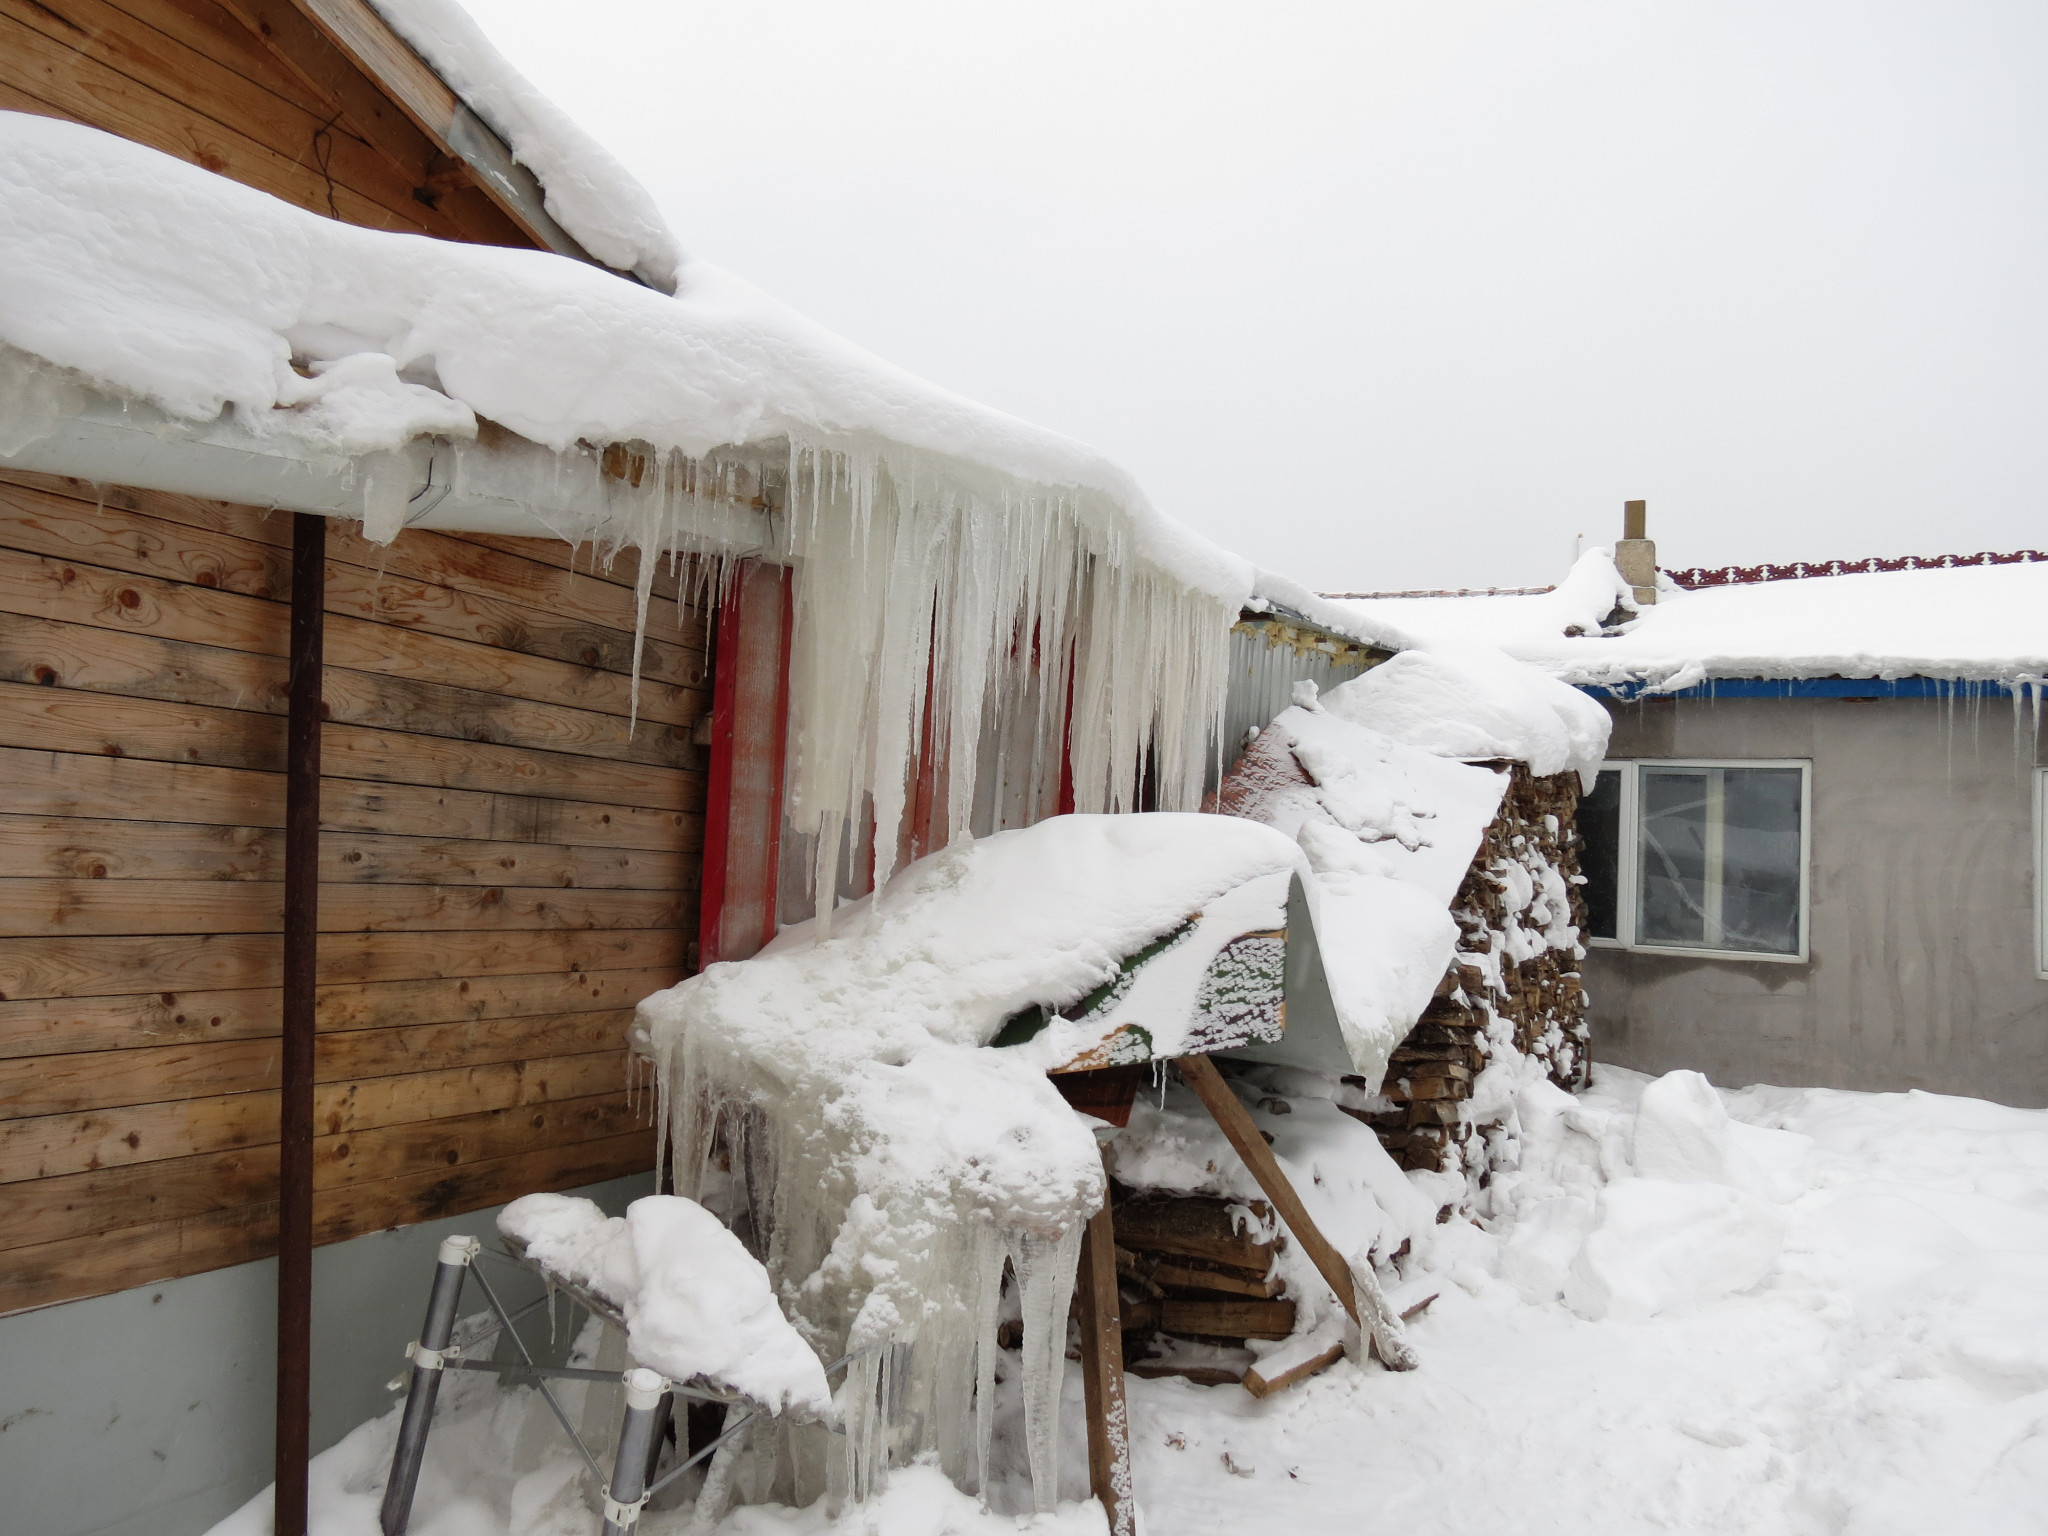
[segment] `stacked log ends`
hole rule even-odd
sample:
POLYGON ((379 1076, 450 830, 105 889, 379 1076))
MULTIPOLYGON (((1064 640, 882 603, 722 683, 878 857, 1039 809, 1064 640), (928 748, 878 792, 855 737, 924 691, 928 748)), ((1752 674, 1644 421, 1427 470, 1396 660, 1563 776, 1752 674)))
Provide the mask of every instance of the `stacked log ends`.
POLYGON ((1127 1368, 1138 1374, 1194 1374, 1204 1381, 1237 1375, 1213 1367, 1194 1372, 1179 1366, 1149 1367, 1145 1358, 1161 1335, 1229 1347, 1250 1339, 1283 1340, 1294 1332, 1296 1308, 1274 1271, 1274 1256, 1287 1242, 1265 1202, 1232 1202, 1216 1198, 1137 1192, 1118 1186, 1113 1191, 1120 1301, 1127 1368))
POLYGON ((1463 1166, 1473 1130, 1468 1108, 1475 1078, 1495 1052, 1510 1050, 1540 1062, 1550 1080, 1567 1089, 1584 1086, 1591 1065, 1586 1000, 1579 966, 1583 957, 1584 907, 1579 884, 1579 838, 1574 825, 1580 785, 1574 772, 1537 778, 1521 763, 1501 763, 1511 778, 1500 812, 1489 826, 1452 906, 1460 931, 1458 951, 1424 1014, 1393 1054, 1375 1106, 1350 1111, 1371 1126, 1404 1168, 1442 1171, 1463 1166))

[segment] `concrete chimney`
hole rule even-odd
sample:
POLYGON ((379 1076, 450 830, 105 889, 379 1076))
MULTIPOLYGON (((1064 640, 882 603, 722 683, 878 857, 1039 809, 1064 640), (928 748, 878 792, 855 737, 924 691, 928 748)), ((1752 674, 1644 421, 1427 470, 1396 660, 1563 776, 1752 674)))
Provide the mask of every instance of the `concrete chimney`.
POLYGON ((1646 500, 1629 500, 1624 503, 1624 536, 1615 544, 1614 557, 1619 574, 1630 584, 1637 607, 1653 606, 1656 601, 1657 560, 1655 543, 1646 536, 1646 500))

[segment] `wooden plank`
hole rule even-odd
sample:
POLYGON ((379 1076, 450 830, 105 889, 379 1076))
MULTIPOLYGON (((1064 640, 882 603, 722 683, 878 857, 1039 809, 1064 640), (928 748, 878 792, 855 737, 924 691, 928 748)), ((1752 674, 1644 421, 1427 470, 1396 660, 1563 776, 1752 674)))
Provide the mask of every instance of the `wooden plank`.
MULTIPOLYGON (((289 552, 271 543, 255 541, 232 529, 183 525, 150 516, 148 505, 101 505, 94 495, 83 499, 10 474, 0 480, 0 546, 39 554, 60 562, 80 562, 103 569, 227 591, 281 603, 289 599, 289 552)), ((255 522, 258 514, 243 508, 244 521, 255 522)), ((0 7, 20 4, 22 0, 0 0, 0 7)))
POLYGON ((271 1145, 10 1183, 0 1183, 0 1253, 66 1239, 167 1220, 177 1220, 276 1198, 278 1149, 271 1145))
MULTIPOLYGON (((277 1034, 280 1000, 277 989, 253 988, 221 991, 154 992, 0 1002, 0 1058, 6 1058, 262 1038, 277 1034)), ((674 967, 611 971, 561 972, 517 976, 444 978, 322 987, 317 1000, 317 1022, 322 1031, 604 1010, 630 1006, 680 979, 674 967)))
POLYGON ((7 1059, 0 1062, 0 1118, 37 1117, 126 1104, 154 1103, 173 1099, 267 1090, 277 1087, 280 1045, 275 1038, 253 1039, 7 1059))
MULTIPOLYGON (((0 1182, 36 1179, 277 1142, 278 1094, 260 1091, 0 1121, 0 1182)), ((548 1057, 317 1085, 316 1123, 323 1134, 335 1135, 403 1123, 615 1092, 624 1079, 621 1052, 613 1049, 562 1057, 548 1057)))
POLYGON ((286 665, 284 659, 47 618, 36 618, 0 611, 0 680, 281 715, 286 665))
MULTIPOLYGON (((0 1270, 0 1313, 116 1291, 266 1256, 275 1250, 275 1206, 267 1202, 174 1221, 156 1223, 13 1250, 0 1270)), ((316 1199, 316 1239, 326 1244, 371 1231, 484 1208, 538 1189, 570 1189, 651 1168, 655 1134, 650 1130, 507 1157, 459 1170, 422 1174, 322 1192, 316 1199)))
POLYGON ((0 561, 0 611, 70 622, 269 655, 283 655, 287 608, 270 600, 18 550, 0 561))
MULTIPOLYGON (((321 902, 320 932, 618 928, 639 929, 685 924, 694 917, 695 895, 690 892, 494 886, 347 885, 330 887, 321 902)), ((0 877, 0 930, 13 935, 268 934, 281 929, 281 894, 276 882, 137 879, 45 879, 0 877)))
MULTIPOLYGON (((304 103, 312 98, 305 83, 287 69, 245 22, 215 0, 112 0, 115 8, 287 100, 304 103)), ((335 103, 322 101, 324 119, 335 103)))
POLYGON ((234 710, 94 694, 70 689, 0 681, 0 747, 137 758, 276 772, 283 766, 284 724, 282 718, 234 710))
MULTIPOLYGON (((277 935, 192 934, 169 936, 115 936, 48 939, 0 938, 0 1001, 121 994, 268 988, 280 985, 280 956, 277 935)), ((537 969, 586 970, 682 967, 687 938, 672 927, 637 930, 443 932, 330 934, 321 941, 321 980, 331 984, 534 973, 537 969)))
POLYGON ((0 931, 16 936, 130 935, 160 933, 250 934, 278 931, 282 922, 280 888, 275 884, 218 881, 0 878, 0 931))
POLYGON ((441 1070, 540 1057, 580 1055, 609 1048, 622 1053, 633 1016, 631 1008, 607 1011, 345 1031, 318 1037, 319 1081, 331 1082, 415 1072, 424 1066, 441 1070))
MULTIPOLYGON (((355 526, 336 521, 330 535, 329 560, 359 566, 386 579, 403 579, 509 602, 570 621, 610 628, 630 635, 636 628, 637 600, 633 590, 584 572, 513 553, 469 537, 420 529, 405 529, 388 548, 365 540, 355 526)), ((650 636, 701 653, 707 645, 706 627, 699 616, 667 596, 650 596, 646 630, 650 636)))
POLYGON ((111 1292, 261 1258, 275 1251, 275 1206, 267 1203, 13 1250, 0 1268, 0 1314, 111 1292))
POLYGON ((652 1171, 657 1133, 651 1128, 595 1141, 576 1142, 456 1168, 422 1172, 391 1180, 353 1184, 320 1192, 316 1205, 316 1240, 325 1243, 389 1227, 434 1220, 494 1205, 535 1191, 571 1189, 626 1175, 652 1171))
POLYGON ((633 1006, 651 994, 674 984, 678 974, 668 967, 492 977, 443 978, 320 988, 318 1003, 319 1028, 328 1031, 609 1010, 633 1006))
MULTIPOLYGON (((672 811, 702 811, 705 776, 698 772, 355 726, 335 724, 323 730, 323 766, 330 776, 505 794, 517 794, 672 811)), ((0 684, 0 710, 9 702, 4 690, 11 685, 0 684)))
MULTIPOLYGON (((29 749, 0 748, 0 781, 8 784, 7 807, 23 814, 119 819, 126 823, 175 816, 181 823, 217 826, 244 825, 269 828, 282 825, 283 780, 280 774, 190 764, 29 749)), ((332 786, 326 794, 344 806, 352 801, 345 786, 332 786)))
MULTIPOLYGON (((322 879, 334 883, 438 884, 471 886, 509 883, 527 887, 567 887, 681 891, 695 884, 694 845, 701 840, 701 824, 690 822, 677 842, 684 845, 667 851, 560 846, 548 844, 457 839, 430 839, 328 832, 322 842, 322 879)), ((4 858, 4 829, 0 829, 0 858, 4 858)))
POLYGON ((1283 1293, 1286 1284, 1279 1276, 1248 1271, 1165 1262, 1151 1264, 1145 1271, 1147 1277, 1156 1285, 1216 1292, 1269 1300, 1283 1293))
POLYGON ((445 238, 455 233, 446 218, 411 197, 412 184, 384 157, 339 122, 252 81, 201 52, 96 0, 0 0, 0 18, 76 48, 80 61, 115 73, 141 101, 152 95, 160 98, 159 115, 180 119, 305 164, 300 177, 305 190, 320 187, 317 202, 294 198, 306 207, 338 217, 339 195, 344 188, 385 211, 387 217, 422 233, 445 238))
MULTIPOLYGON (((501 598, 377 575, 373 570, 346 564, 329 564, 326 611, 621 674, 632 672, 633 638, 631 631, 567 620, 501 598)), ((673 642, 654 630, 643 639, 640 675, 650 681, 695 687, 705 683, 704 653, 673 642)))
POLYGON ((702 813, 688 810, 669 811, 521 795, 484 793, 415 785, 383 784, 329 778, 323 781, 322 825, 329 834, 387 834, 433 840, 693 852, 702 845, 702 813))
MULTIPOLYGON (((594 544, 508 535, 468 533, 461 535, 466 541, 582 574, 629 589, 636 588, 641 560, 637 549, 629 546, 616 551, 609 562, 600 559, 594 544)), ((652 594, 681 603, 696 589, 696 556, 686 556, 679 566, 659 556, 650 588, 652 594)))
POLYGON ((1123 1367, 1123 1350, 1112 1213, 1107 1200, 1085 1227, 1076 1286, 1091 1492, 1103 1503, 1110 1536, 1135 1536, 1136 1517, 1123 1367))
MULTIPOLYGON (((271 1200, 276 1194, 277 1152, 275 1139, 267 1144, 0 1184, 0 1252, 62 1239, 271 1200)), ((466 1165, 540 1149, 619 1136, 645 1127, 645 1109, 630 1105, 623 1091, 600 1095, 316 1137, 314 1143, 315 1187, 326 1189, 466 1165)))
POLYGON ((390 933, 333 934, 323 937, 321 945, 321 982, 330 984, 527 974, 542 970, 597 970, 682 967, 687 938, 674 928, 636 930, 594 930, 554 932, 390 933))
MULTIPOLYGON (((157 522, 226 535, 287 553, 292 543, 292 514, 213 499, 149 489, 101 484, 85 479, 6 467, 0 469, 0 484, 33 490, 81 504, 98 516, 108 511, 131 513, 157 522)), ((211 0, 195 0, 206 6, 211 0)))
POLYGON ((1137 1199, 1126 1203, 1117 1212, 1118 1239, 1126 1248, 1147 1253, 1179 1255, 1263 1275, 1271 1265, 1273 1244, 1256 1239, 1231 1218, 1230 1201, 1206 1197, 1175 1197, 1164 1199, 1137 1199))
POLYGON ((85 58, 63 43, 10 20, 0 22, 1 47, 9 59, 8 95, 24 97, 27 104, 8 101, 7 106, 71 119, 127 138, 277 197, 297 207, 364 227, 410 233, 428 233, 428 220, 394 210, 341 182, 330 183, 317 173, 310 139, 302 152, 303 163, 234 129, 218 124, 96 60, 85 58))
POLYGON ((299 7, 334 45, 385 91, 442 151, 467 161, 475 183, 536 246, 597 263, 545 210, 543 190, 530 172, 517 163, 494 131, 482 123, 364 0, 295 0, 299 7))
POLYGON ((283 854, 280 834, 267 828, 0 814, 0 877, 34 876, 86 880, 271 881, 281 879, 283 854))
POLYGON ((1296 1304, 1289 1299, 1261 1300, 1244 1299, 1195 1300, 1169 1297, 1161 1302, 1161 1329, 1170 1334, 1234 1338, 1287 1339, 1294 1330, 1296 1304))
POLYGON ((279 985, 279 949, 276 935, 189 934, 176 936, 116 936, 49 939, 0 937, 0 1000, 191 990, 224 990, 279 985))
MULTIPOLYGON (((284 658, 100 627, 93 616, 94 595, 79 585, 56 595, 41 618, 0 610, 0 680, 275 714, 284 714, 284 658)), ((323 699, 334 721, 680 768, 702 768, 705 749, 693 745, 688 728, 647 719, 634 725, 621 715, 356 670, 330 663, 323 675, 323 699)), ((667 690, 678 714, 700 696, 693 690, 667 690)))
POLYGON ((539 1105, 619 1092, 626 1080, 623 1053, 615 1049, 411 1073, 321 1085, 316 1089, 316 1122, 322 1134, 337 1135, 511 1107, 539 1105))
POLYGON ((0 1121, 0 1183, 41 1180, 101 1168, 121 1167, 179 1157, 273 1144, 278 1141, 279 1095, 275 1092, 253 1092, 101 1109, 85 1112, 0 1121))
MULTIPOLYGON (((30 1118, 173 1100, 270 1091, 278 1086, 280 1043, 274 1037, 0 1059, 0 1119, 30 1118)), ((316 1078, 323 1083, 545 1057, 580 1055, 609 1048, 622 1051, 633 1014, 630 1008, 539 1016, 344 1031, 318 1037, 316 1078)))
POLYGON ((256 1038, 277 1033, 281 995, 274 987, 245 989, 147 992, 91 997, 41 998, 0 1002, 0 1058, 256 1038))
MULTIPOLYGON (((481 643, 330 612, 326 622, 328 664, 387 676, 459 684, 485 693, 564 704, 620 717, 632 714, 636 688, 626 674, 481 643)), ((709 690, 642 678, 637 689, 640 721, 690 725, 709 709, 709 690)))
MULTIPOLYGON (((113 508, 192 528, 214 531, 288 550, 291 542, 289 515, 218 500, 119 486, 102 486, 87 480, 0 467, 0 482, 36 489, 96 508, 113 508)), ((617 551, 609 564, 599 561, 593 545, 530 536, 432 533, 436 538, 452 538, 631 590, 637 583, 638 551, 629 547, 617 551)), ((694 556, 678 574, 665 559, 659 562, 651 589, 655 596, 682 603, 694 556)), ((258 9, 255 0, 224 0, 228 7, 252 16, 258 9)), ((402 532, 400 540, 432 531, 416 529, 402 532)))
POLYGON ((703 769, 708 750, 694 745, 689 729, 643 720, 635 726, 621 716, 514 698, 474 689, 378 675, 329 664, 322 678, 322 697, 329 721, 378 728, 679 769, 703 769))
POLYGON ((646 1128, 650 1105, 630 1103, 623 1090, 592 1097, 442 1117, 315 1138, 315 1186, 329 1188, 458 1167, 547 1147, 598 1140, 646 1128))
POLYGON ((1269 1358, 1256 1363, 1246 1370, 1241 1383, 1254 1398, 1268 1397, 1335 1364, 1344 1355, 1344 1345, 1339 1341, 1319 1351, 1295 1357, 1269 1358))
MULTIPOLYGON (((457 239, 519 248, 532 244, 528 235, 502 212, 477 185, 445 173, 456 169, 386 93, 338 50, 291 0, 221 0, 219 10, 233 13, 289 71, 416 184, 413 197, 447 217, 457 239)), ((182 7, 209 8, 209 0, 172 0, 182 7)))
MULTIPOLYGON (((693 892, 466 886, 336 885, 322 890, 320 932, 481 930, 486 929, 640 929, 683 925, 694 919, 696 898, 693 892)), ((0 912, 4 912, 4 891, 0 891, 0 912)))
MULTIPOLYGON (((1277 1213, 1355 1323, 1359 1321, 1354 1280, 1350 1266, 1319 1231, 1247 1111, 1206 1055, 1179 1058, 1178 1069, 1246 1164, 1277 1213)), ((1269 1302, 1255 1305, 1289 1305, 1269 1302)))

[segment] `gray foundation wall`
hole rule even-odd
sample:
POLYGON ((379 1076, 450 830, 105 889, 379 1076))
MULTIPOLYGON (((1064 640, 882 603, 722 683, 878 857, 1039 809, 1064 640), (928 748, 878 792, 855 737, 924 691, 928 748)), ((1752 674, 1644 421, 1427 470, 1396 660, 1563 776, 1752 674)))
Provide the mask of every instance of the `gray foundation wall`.
MULTIPOLYGON (((0 1530, 25 1536, 197 1536, 272 1482, 276 1274, 274 1261, 260 1261, 0 1318, 0 1530)), ((403 1346, 418 1335, 438 1244, 449 1234, 470 1233, 490 1241, 499 1207, 350 1240, 315 1250, 312 1441, 316 1454, 393 1403, 384 1385, 405 1366, 403 1346)), ((654 1188, 651 1172, 576 1191, 614 1213, 654 1188)), ((537 1284, 499 1287, 511 1307, 540 1294, 537 1284)), ((465 1291, 464 1312, 483 1307, 473 1288, 465 1291)))
POLYGON ((2048 758, 2031 722, 2022 727, 2009 700, 1658 700, 1614 707, 1613 758, 1802 758, 1812 760, 1810 960, 1800 964, 1687 958, 1595 948, 1585 967, 1597 1058, 1651 1073, 1693 1067, 1724 1087, 1762 1083, 1875 1090, 1925 1089, 2031 1107, 2048 1105, 2048 982, 2036 975, 2032 769, 2048 758))

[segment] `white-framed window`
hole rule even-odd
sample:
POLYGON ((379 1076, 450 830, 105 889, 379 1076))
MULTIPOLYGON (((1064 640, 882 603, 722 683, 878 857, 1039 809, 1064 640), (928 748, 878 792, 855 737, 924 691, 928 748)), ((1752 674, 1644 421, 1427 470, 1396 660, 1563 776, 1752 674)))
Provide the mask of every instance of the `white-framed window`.
POLYGON ((2034 809, 2036 946, 2037 976, 2048 981, 2048 767, 2039 767, 2034 772, 2034 809))
POLYGON ((1589 939, 1595 945, 1661 953, 1748 960, 1805 961, 1808 950, 1810 844, 1810 763, 1803 760, 1708 760, 1658 759, 1604 763, 1595 790, 1582 800, 1578 817, 1589 939))

